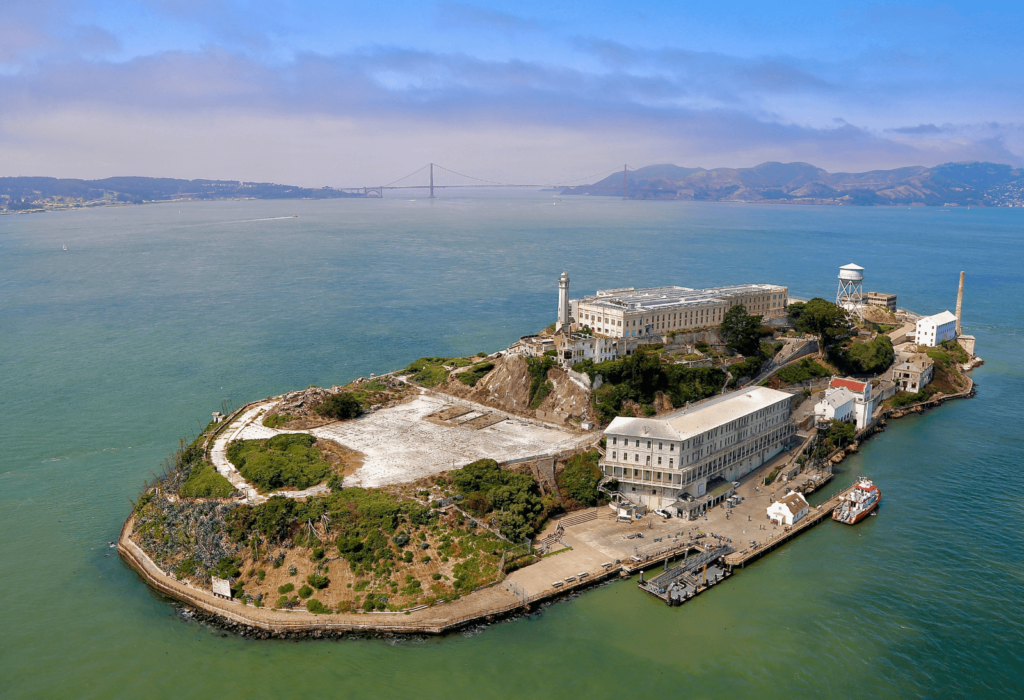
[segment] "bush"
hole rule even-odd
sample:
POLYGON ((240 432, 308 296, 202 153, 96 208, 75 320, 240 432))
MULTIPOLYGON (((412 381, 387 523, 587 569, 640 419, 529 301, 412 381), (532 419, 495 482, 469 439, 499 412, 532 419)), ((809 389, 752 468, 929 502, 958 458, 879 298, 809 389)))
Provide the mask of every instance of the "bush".
POLYGON ((313 614, 330 614, 330 609, 326 607, 319 601, 315 599, 309 599, 306 604, 306 609, 313 614))
POLYGON ((290 582, 278 587, 279 594, 283 595, 292 592, 295 588, 294 584, 290 582))
POLYGON ((322 590, 328 586, 331 580, 326 576, 314 573, 307 577, 307 583, 314 588, 318 590, 322 590))
POLYGON ((228 479, 218 473, 212 465, 206 462, 202 462, 192 468, 188 478, 179 490, 179 495, 184 498, 227 498, 235 489, 228 479))
POLYGON ((558 480, 558 486, 563 495, 584 506, 592 506, 597 504, 599 494, 597 486, 601 476, 598 464, 600 453, 596 451, 592 451, 585 454, 575 455, 570 458, 565 469, 560 474, 558 480))
POLYGON ((344 392, 326 397, 325 401, 314 409, 319 415, 337 420, 345 420, 357 417, 363 413, 363 409, 362 402, 355 396, 350 393, 344 392))
POLYGON ((263 492, 289 486, 298 489, 305 489, 322 482, 333 473, 333 469, 312 446, 317 441, 314 436, 302 433, 277 435, 267 440, 236 440, 229 445, 227 452, 228 459, 236 466, 242 476, 255 485, 263 492))
POLYGON ((458 493, 465 497, 464 506, 468 511, 481 518, 495 511, 498 526, 503 535, 513 541, 518 541, 534 531, 535 521, 543 510, 538 487, 532 476, 500 469, 494 460, 484 459, 472 463, 451 473, 453 484, 458 493))
POLYGON ((441 580, 442 576, 440 573, 435 573, 431 575, 432 580, 436 581, 441 580))
POLYGON ((180 562, 175 570, 177 575, 180 577, 185 576, 191 576, 195 574, 197 570, 197 562, 191 557, 180 562))
POLYGON ((443 366, 437 365, 428 365, 414 375, 412 379, 419 384, 426 387, 432 387, 444 383, 448 377, 448 372, 443 366))
POLYGON ((309 598, 313 594, 313 590, 309 585, 304 585, 298 590, 298 594, 300 598, 305 599, 309 598))
POLYGON ((836 350, 829 356, 847 372, 853 374, 868 374, 875 375, 883 372, 894 362, 895 354, 891 341, 887 335, 878 335, 874 340, 867 342, 854 342, 847 348, 840 350, 836 350))
POLYGON ((469 386, 475 386, 480 379, 490 372, 494 367, 494 363, 480 363, 475 365, 469 369, 456 375, 461 382, 469 386))
POLYGON ((816 361, 810 358, 804 358, 795 364, 784 367, 780 369, 776 372, 776 376, 785 384, 795 384, 810 379, 830 376, 831 372, 826 368, 816 361))
POLYGON ((222 579, 235 578, 239 577, 241 573, 239 566, 240 560, 236 557, 223 557, 210 574, 222 579))
POLYGON ((293 416, 289 414, 271 414, 264 418, 263 423, 264 426, 270 428, 275 429, 279 428, 293 420, 293 416))
POLYGON ((553 389, 553 385, 547 378, 548 371, 554 367, 556 362, 550 355, 542 358, 525 358, 531 379, 528 405, 530 409, 536 409, 553 389))

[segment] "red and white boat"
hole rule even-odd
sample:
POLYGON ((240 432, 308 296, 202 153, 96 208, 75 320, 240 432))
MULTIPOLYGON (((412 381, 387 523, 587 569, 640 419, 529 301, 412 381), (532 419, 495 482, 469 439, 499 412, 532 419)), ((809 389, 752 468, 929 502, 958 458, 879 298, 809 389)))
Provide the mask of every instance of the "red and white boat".
POLYGON ((845 524, 854 525, 866 517, 877 507, 881 495, 879 490, 872 481, 864 477, 859 477, 856 485, 846 496, 844 500, 835 508, 832 515, 834 520, 845 524))

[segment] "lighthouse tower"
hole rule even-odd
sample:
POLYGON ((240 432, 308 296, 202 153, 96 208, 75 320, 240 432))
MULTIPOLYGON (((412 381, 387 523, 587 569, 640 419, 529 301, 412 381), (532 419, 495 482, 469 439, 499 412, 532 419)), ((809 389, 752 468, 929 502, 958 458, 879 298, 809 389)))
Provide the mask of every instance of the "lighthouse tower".
POLYGON ((569 331, 569 315, 570 311, 569 304, 569 277, 566 271, 563 271, 559 279, 559 291, 558 314, 554 331, 559 332, 564 328, 569 331))

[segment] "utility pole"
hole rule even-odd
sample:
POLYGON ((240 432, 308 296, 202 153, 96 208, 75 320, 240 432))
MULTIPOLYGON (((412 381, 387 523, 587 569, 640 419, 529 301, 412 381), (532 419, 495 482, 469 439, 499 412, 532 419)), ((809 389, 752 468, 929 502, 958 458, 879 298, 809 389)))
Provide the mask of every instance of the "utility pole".
POLYGON ((430 191, 429 198, 434 199, 434 183, 433 168, 434 164, 430 162, 430 191))
POLYGON ((623 176, 623 200, 627 199, 627 173, 628 165, 624 165, 623 176))

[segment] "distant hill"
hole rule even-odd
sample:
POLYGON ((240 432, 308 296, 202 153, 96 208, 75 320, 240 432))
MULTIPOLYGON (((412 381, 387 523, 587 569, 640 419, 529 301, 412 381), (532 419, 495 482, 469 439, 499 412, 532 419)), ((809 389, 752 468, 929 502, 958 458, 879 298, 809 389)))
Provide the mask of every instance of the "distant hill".
POLYGON ((214 180, 193 180, 140 177, 115 177, 99 180, 62 179, 46 177, 1 177, 0 182, 0 209, 9 211, 63 208, 123 203, 137 203, 183 199, 222 199, 229 198, 286 199, 293 198, 318 199, 363 196, 328 188, 312 189, 277 184, 214 180))
MULTIPOLYGON (((1006 165, 983 162, 949 163, 932 168, 917 166, 860 173, 831 173, 806 163, 787 163, 767 162, 751 168, 685 168, 668 164, 647 166, 627 173, 627 196, 633 199, 723 201, 851 205, 929 205, 1024 206, 1024 171, 1006 165)), ((561 189, 561 193, 566 195, 623 196, 622 174, 618 172, 594 184, 561 189)))

